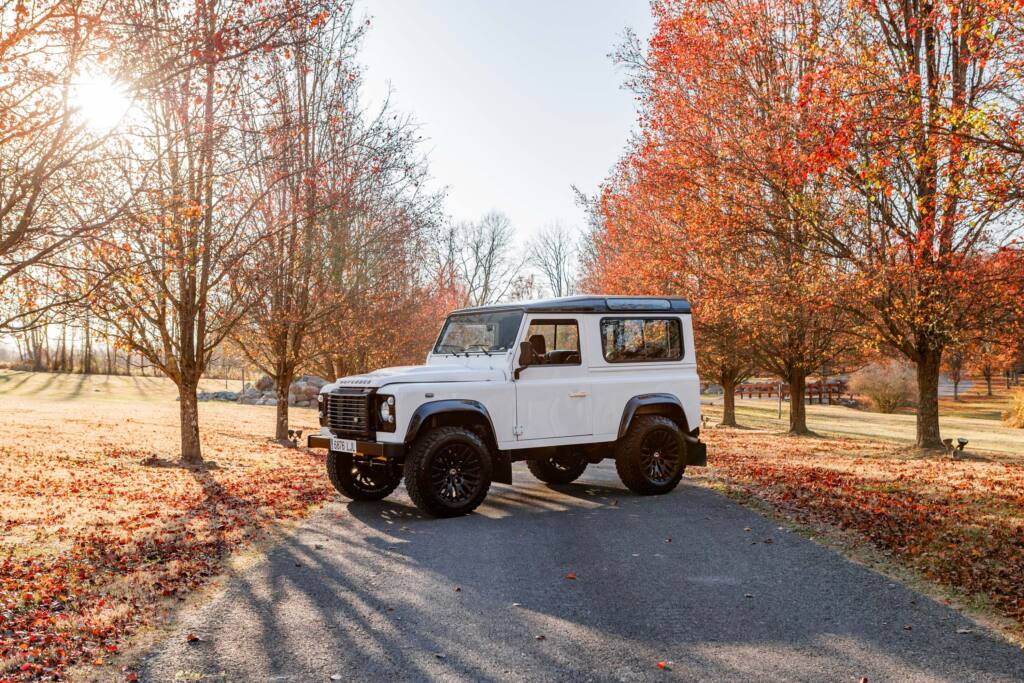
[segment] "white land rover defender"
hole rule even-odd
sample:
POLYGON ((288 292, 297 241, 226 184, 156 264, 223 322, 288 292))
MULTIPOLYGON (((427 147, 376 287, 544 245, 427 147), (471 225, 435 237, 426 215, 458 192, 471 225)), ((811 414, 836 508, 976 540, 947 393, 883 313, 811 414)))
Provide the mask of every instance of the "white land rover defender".
POLYGON ((308 446, 328 449, 327 474, 338 491, 355 500, 377 500, 389 495, 404 477, 409 497, 427 514, 445 517, 467 514, 482 502, 492 481, 511 484, 512 462, 525 460, 532 475, 551 484, 566 484, 580 477, 588 464, 613 457, 622 483, 638 494, 662 494, 675 489, 687 465, 706 465, 706 447, 698 440, 701 409, 689 303, 681 298, 578 296, 459 310, 449 315, 424 366, 395 367, 340 379, 323 387, 318 397, 321 432, 308 437, 308 446))

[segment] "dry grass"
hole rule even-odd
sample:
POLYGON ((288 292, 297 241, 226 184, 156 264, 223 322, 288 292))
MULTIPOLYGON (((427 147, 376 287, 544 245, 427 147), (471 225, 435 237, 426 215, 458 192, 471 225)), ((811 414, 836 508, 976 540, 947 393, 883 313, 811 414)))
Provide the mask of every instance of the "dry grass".
MULTIPOLYGON (((151 622, 158 605, 202 585, 219 572, 228 553, 260 539, 269 528, 300 516, 331 495, 319 458, 301 449, 285 449, 268 440, 274 424, 274 409, 209 402, 199 408, 206 467, 187 470, 177 465, 178 411, 173 384, 157 378, 91 377, 4 372, 0 374, 0 570, 0 677, 59 677, 72 665, 88 661, 102 667, 134 631, 151 622)), ((292 423, 308 430, 316 426, 313 410, 292 409, 292 423)), ((206 388, 224 388, 221 381, 206 388)))
MULTIPOLYGON (((1024 432, 1012 428, 1002 421, 1002 413, 1010 408, 1013 392, 996 385, 994 397, 985 397, 983 386, 977 385, 962 395, 960 402, 946 397, 940 399, 940 421, 943 437, 963 437, 969 440, 968 450, 972 452, 995 453, 1024 457, 1024 432)), ((892 414, 884 414, 836 405, 831 406, 814 404, 807 406, 808 427, 820 435, 889 441, 906 444, 914 444, 916 417, 912 411, 905 410, 892 414)), ((741 425, 774 431, 782 431, 788 429, 788 404, 783 405, 782 419, 778 418, 777 403, 767 400, 737 400, 737 420, 741 425)), ((710 420, 717 422, 721 417, 721 398, 706 399, 703 408, 710 420)))

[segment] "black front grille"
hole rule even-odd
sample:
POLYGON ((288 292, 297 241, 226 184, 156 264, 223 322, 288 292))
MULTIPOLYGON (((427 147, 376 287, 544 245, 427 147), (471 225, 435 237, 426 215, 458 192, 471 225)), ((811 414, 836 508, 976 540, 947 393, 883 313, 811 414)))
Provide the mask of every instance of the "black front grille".
POLYGON ((326 424, 334 433, 340 436, 361 437, 370 437, 370 395, 360 391, 351 393, 332 393, 327 395, 326 402, 326 424))

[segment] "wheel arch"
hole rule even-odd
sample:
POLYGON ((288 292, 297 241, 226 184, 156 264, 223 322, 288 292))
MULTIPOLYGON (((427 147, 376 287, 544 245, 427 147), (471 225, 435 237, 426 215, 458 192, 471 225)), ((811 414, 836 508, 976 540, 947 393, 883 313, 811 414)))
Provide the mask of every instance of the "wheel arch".
POLYGON ((625 436, 636 417, 640 415, 663 415, 673 420, 685 434, 690 434, 690 428, 682 402, 675 395, 667 393, 653 393, 634 396, 625 404, 618 431, 617 438, 621 439, 625 436))
POLYGON ((459 426, 477 429, 482 428, 485 432, 480 435, 490 447, 496 448, 496 442, 492 419, 486 407, 478 401, 466 399, 447 399, 424 403, 416 408, 410 419, 404 440, 407 445, 415 440, 425 429, 444 426, 459 426))

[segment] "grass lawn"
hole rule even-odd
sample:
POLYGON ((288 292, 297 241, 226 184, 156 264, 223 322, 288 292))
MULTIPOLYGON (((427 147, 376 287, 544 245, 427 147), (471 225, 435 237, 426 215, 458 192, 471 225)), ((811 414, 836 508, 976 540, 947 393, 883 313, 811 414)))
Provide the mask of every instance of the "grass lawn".
MULTIPOLYGON (((130 635, 157 621, 182 597, 220 572, 230 552, 260 540, 274 527, 300 517, 333 494, 318 457, 300 449, 287 449, 272 443, 274 408, 218 403, 201 403, 200 418, 206 467, 186 470, 177 464, 178 408, 174 386, 166 379, 0 372, 0 657, 0 680, 64 677, 71 666, 89 666, 98 680, 132 679, 115 664, 130 635)), ((309 431, 317 425, 311 409, 292 409, 292 423, 309 431)), ((205 383, 204 389, 224 388, 222 381, 205 383)))
MULTIPOLYGON (((993 397, 986 397, 980 383, 962 395, 960 402, 944 397, 940 399, 940 424, 942 437, 963 437, 969 440, 968 451, 999 453, 1024 457, 1024 430, 1010 428, 1002 422, 1001 413, 1009 408, 1012 392, 996 386, 993 397)), ((821 435, 882 440, 911 444, 915 441, 916 416, 912 411, 906 410, 889 415, 837 405, 814 405, 807 405, 808 426, 811 430, 821 435)), ((788 429, 788 403, 783 403, 782 418, 778 418, 778 403, 772 400, 737 399, 737 421, 743 426, 776 431, 788 429)), ((722 398, 703 397, 703 411, 713 421, 721 420, 722 398)))

